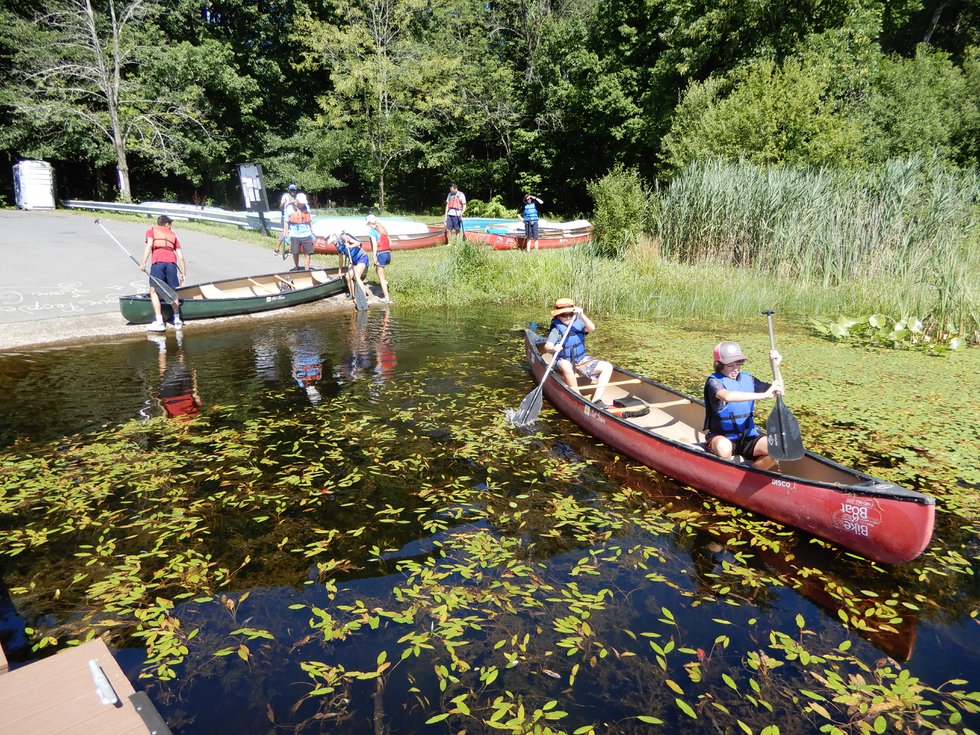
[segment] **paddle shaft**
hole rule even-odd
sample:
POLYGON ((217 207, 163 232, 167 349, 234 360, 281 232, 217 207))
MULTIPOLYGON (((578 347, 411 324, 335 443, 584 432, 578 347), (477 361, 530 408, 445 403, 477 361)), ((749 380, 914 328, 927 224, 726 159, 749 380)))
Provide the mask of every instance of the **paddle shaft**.
MULTIPOLYGON (((149 278, 155 289, 165 302, 171 305, 176 304, 179 299, 178 294, 165 282, 153 275, 148 273, 149 278)), ((102 223, 98 218, 95 222, 123 251, 137 266, 142 272, 143 268, 142 265, 102 223)))
POLYGON ((574 318, 572 323, 568 325, 563 334, 562 334, 556 347, 551 361, 548 365, 538 387, 540 389, 542 389, 545 382, 557 363, 566 338, 570 332, 571 328, 574 323, 574 318))
MULTIPOLYGON (((771 352, 776 352, 773 323, 773 317, 774 311, 768 310, 763 313, 767 316, 770 341, 771 352)), ((778 365, 770 353, 770 362, 774 380, 778 382, 782 382, 781 375, 778 365)))

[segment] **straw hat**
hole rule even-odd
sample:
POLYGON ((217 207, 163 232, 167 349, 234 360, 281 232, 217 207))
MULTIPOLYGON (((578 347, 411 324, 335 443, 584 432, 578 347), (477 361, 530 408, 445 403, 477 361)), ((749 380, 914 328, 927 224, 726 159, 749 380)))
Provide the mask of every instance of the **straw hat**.
POLYGON ((567 313, 572 313, 575 308, 575 303, 573 299, 564 298, 562 299, 558 299, 555 304, 555 308, 551 311, 551 315, 554 317, 567 313))

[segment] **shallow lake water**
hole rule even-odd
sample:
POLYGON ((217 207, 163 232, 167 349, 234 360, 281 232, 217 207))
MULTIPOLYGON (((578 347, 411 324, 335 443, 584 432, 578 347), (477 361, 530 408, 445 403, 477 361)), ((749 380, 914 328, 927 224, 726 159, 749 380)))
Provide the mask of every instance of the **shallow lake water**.
MULTIPOLYGON (((974 358, 868 353, 820 342, 797 329, 783 349, 808 357, 784 368, 807 440, 835 459, 941 497, 936 539, 919 561, 893 568, 876 565, 794 531, 705 497, 635 464, 584 435, 545 404, 534 431, 515 431, 503 418, 533 387, 524 368, 519 330, 534 314, 482 309, 447 315, 379 310, 295 318, 281 315, 228 326, 193 324, 180 335, 0 355, 0 641, 16 666, 91 635, 105 636, 135 686, 148 692, 174 733, 276 733, 685 732, 846 732, 980 728, 980 640, 975 468, 959 469, 965 442, 976 446, 976 424, 937 436, 956 409, 928 391, 976 378, 974 358), (935 403, 928 415, 891 407, 867 388, 893 373, 915 378, 915 401, 935 403)), ((707 369, 702 354, 724 335, 703 325, 646 326, 602 319, 595 353, 694 393, 707 369)), ((742 342, 750 354, 765 354, 765 327, 742 342)))

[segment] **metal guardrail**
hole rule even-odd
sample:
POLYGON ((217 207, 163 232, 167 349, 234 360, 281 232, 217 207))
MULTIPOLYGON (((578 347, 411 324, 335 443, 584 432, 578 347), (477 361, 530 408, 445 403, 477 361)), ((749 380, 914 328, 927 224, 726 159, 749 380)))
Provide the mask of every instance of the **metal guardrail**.
MULTIPOLYGON (((259 212, 237 212, 218 208, 160 202, 145 202, 138 204, 81 200, 66 200, 62 203, 65 208, 140 214, 150 217, 166 215, 177 221, 199 221, 234 225, 245 229, 262 230, 259 212)), ((266 228, 278 228, 280 223, 280 212, 276 210, 263 213, 266 228)))

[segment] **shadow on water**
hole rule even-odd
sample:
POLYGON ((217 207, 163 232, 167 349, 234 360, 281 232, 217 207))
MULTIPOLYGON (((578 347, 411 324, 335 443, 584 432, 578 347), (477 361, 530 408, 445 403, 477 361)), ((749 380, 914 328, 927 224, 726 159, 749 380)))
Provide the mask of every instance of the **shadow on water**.
POLYGON ((363 732, 490 732, 509 722, 515 733, 550 723, 568 733, 590 726, 612 733, 671 732, 734 731, 736 718, 756 732, 778 720, 783 732, 815 732, 827 721, 800 703, 800 690, 819 691, 836 722, 864 721, 866 713, 829 704, 834 694, 822 684, 837 675, 855 689, 858 674, 874 681, 897 727, 914 717, 887 694, 904 668, 937 690, 950 676, 944 639, 962 643, 956 674, 976 686, 980 664, 973 619, 980 593, 959 569, 940 579, 927 561, 884 570, 791 530, 706 498, 619 457, 546 409, 534 433, 515 432, 502 417, 529 389, 518 339, 494 316, 405 314, 374 310, 309 321, 279 319, 116 344, 0 357, 0 410, 10 417, 0 432, 0 580, 0 635, 21 662, 93 633, 111 640, 129 677, 152 696, 175 733, 363 732))

